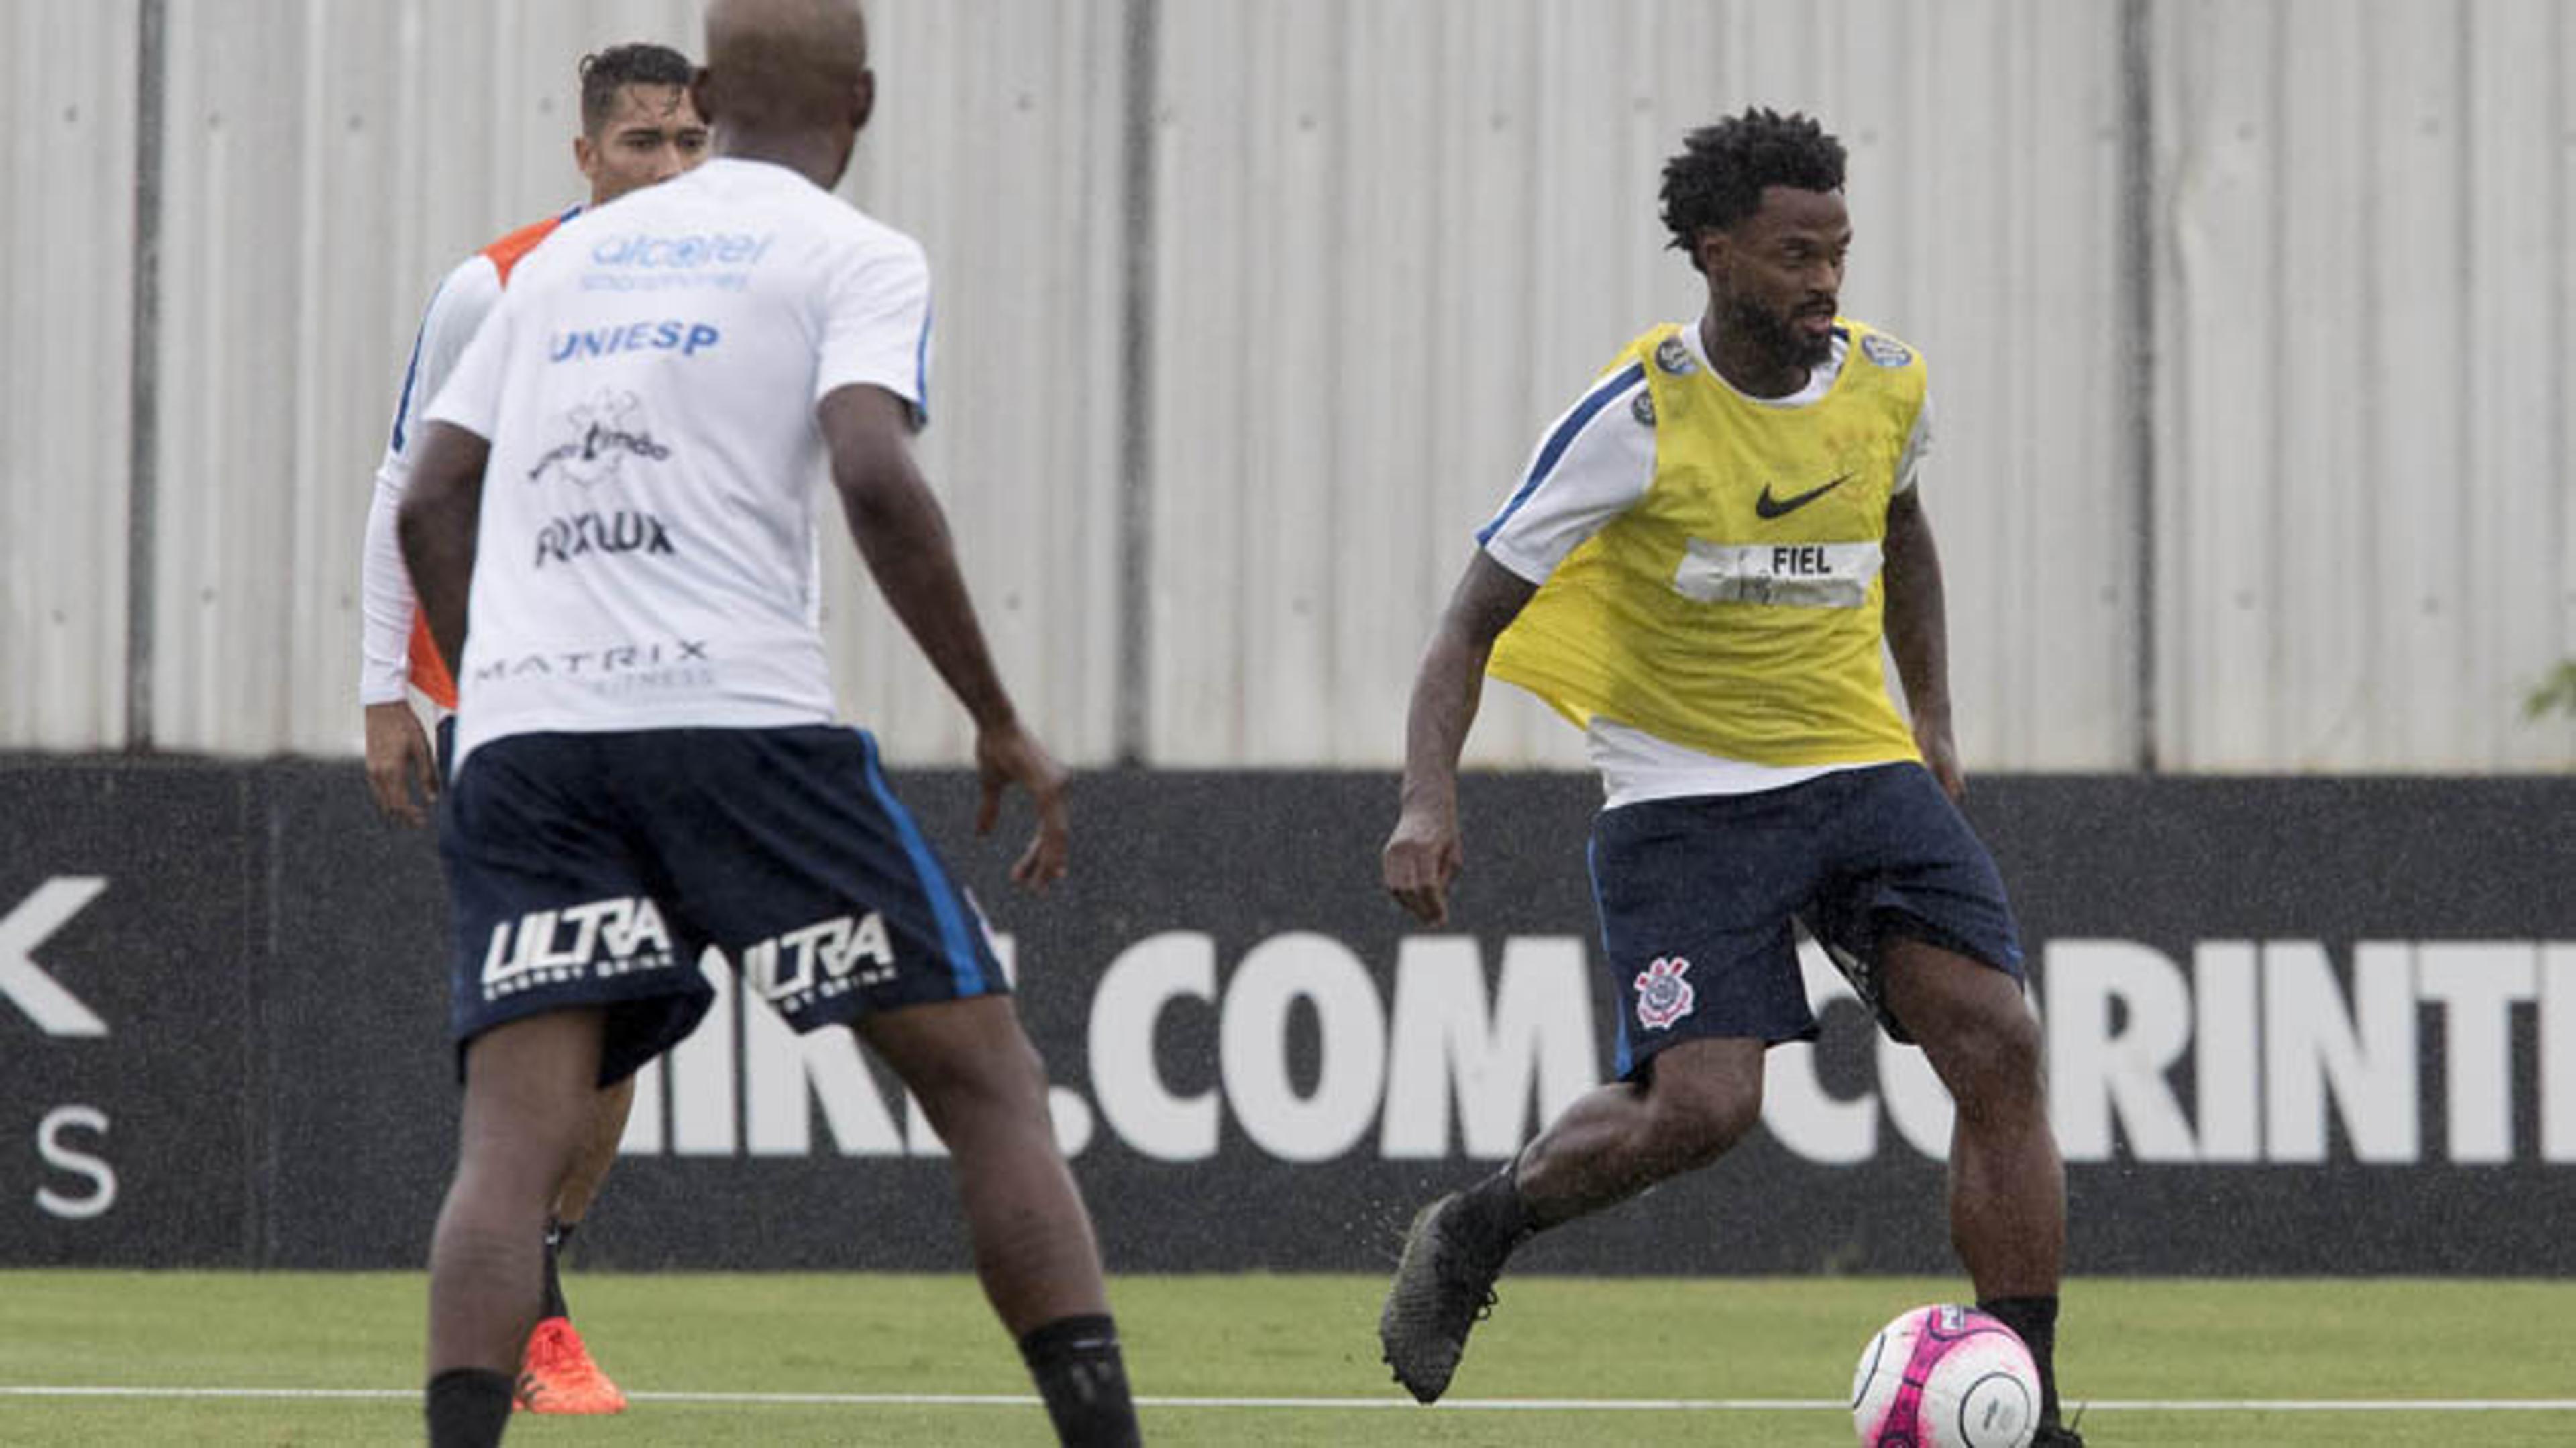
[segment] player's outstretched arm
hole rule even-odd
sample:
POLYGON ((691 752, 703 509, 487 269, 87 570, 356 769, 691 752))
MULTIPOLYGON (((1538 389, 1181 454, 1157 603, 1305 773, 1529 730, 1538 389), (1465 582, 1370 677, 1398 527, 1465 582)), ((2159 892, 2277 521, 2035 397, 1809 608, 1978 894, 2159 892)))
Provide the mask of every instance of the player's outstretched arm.
POLYGON ((1002 791, 1014 782, 1030 792, 1038 817, 1037 830, 1011 871, 1015 881, 1038 889, 1064 875, 1070 855, 1063 769, 1019 721, 992 661, 958 564, 944 515, 913 462, 909 405, 883 388, 854 383, 825 395, 817 413, 831 459, 832 478, 855 544, 889 606, 971 716, 978 730, 976 757, 984 789, 976 826, 981 834, 996 823, 1002 791))
POLYGON ((366 776, 374 801, 385 816, 416 827, 427 822, 422 802, 434 800, 438 785, 433 749, 409 702, 409 645, 415 617, 415 599, 403 565, 395 522, 408 485, 423 413, 446 381, 470 339, 499 296, 498 276, 489 260, 479 254, 458 265, 431 296, 408 362, 387 447, 374 478, 361 555, 360 580, 362 669, 359 698, 364 711, 366 776))
POLYGON ((409 702, 405 645, 413 620, 411 591, 403 572, 394 523, 409 465, 390 449, 378 472, 365 529, 361 567, 362 661, 360 696, 363 709, 366 777, 374 802, 385 817, 416 827, 426 822, 422 801, 434 799, 438 781, 430 745, 409 702))
POLYGON ((466 637, 467 601, 477 540, 480 501, 489 445, 485 438, 446 421, 431 421, 425 428, 397 522, 405 564, 434 643, 452 671, 461 662, 466 637))
POLYGON ((1446 891, 1465 860, 1456 807, 1456 765, 1480 701, 1482 677, 1494 643, 1537 588, 1480 551, 1475 554, 1436 627, 1419 664, 1408 713, 1406 758, 1399 819, 1381 854, 1385 887, 1404 908, 1428 925, 1446 922, 1446 891))
POLYGON ((1966 782, 1957 757, 1947 676, 1945 599, 1941 569, 1931 527, 1917 489, 1909 489, 1892 499, 1887 517, 1885 580, 1886 635, 1902 681, 1917 743, 1927 767, 1953 800, 1965 797, 1966 782))

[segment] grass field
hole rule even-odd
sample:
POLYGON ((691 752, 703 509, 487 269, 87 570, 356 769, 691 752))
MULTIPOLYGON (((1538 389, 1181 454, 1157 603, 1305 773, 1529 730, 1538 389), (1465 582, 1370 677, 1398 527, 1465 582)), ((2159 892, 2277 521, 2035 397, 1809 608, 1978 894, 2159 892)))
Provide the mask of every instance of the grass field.
MULTIPOLYGON (((1404 1400, 1375 1358, 1379 1279, 1338 1276, 1124 1277, 1113 1287, 1150 1441, 1169 1444, 1846 1445, 1853 1442, 1842 1407, 1853 1358, 1876 1325, 1905 1306, 1959 1295, 1948 1279, 1508 1279, 1445 1404, 1426 1411, 1404 1400)), ((2060 1367, 2091 1445, 2576 1445, 2576 1284, 2531 1282, 2101 1280, 2072 1284, 2060 1367)), ((594 1351, 637 1401, 613 1420, 520 1419, 510 1441, 529 1444, 1045 1444, 1052 1441, 1016 1360, 968 1278, 932 1276, 573 1274, 569 1287, 594 1351)), ((423 1280, 415 1274, 0 1272, 0 1444, 417 1444, 423 1280)))

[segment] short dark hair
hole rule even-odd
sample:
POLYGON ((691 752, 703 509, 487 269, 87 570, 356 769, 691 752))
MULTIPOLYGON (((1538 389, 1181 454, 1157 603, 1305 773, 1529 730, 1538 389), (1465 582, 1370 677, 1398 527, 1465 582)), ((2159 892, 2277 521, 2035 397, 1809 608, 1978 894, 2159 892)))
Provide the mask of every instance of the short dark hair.
POLYGON ((689 86, 694 76, 694 66, 686 56, 669 47, 648 43, 628 43, 583 56, 576 70, 580 79, 582 123, 585 134, 596 137, 612 115, 620 88, 637 84, 689 86))
POLYGON ((1698 266, 1696 241, 1703 230, 1729 228, 1759 210, 1764 188, 1776 185, 1811 191, 1838 191, 1844 186, 1845 148, 1813 119, 1798 113, 1783 115, 1761 107, 1690 132, 1683 152, 1665 163, 1662 187, 1662 218, 1672 234, 1671 247, 1685 253, 1698 266))

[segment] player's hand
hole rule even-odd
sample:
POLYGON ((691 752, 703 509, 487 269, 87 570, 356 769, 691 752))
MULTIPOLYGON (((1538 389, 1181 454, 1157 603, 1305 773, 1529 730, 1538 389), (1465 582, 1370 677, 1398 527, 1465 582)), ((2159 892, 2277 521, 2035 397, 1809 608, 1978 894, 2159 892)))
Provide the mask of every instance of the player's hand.
POLYGON ((434 756, 426 735, 409 703, 399 701, 365 706, 365 751, 367 780, 377 808, 387 818, 416 828, 426 823, 425 803, 435 801, 438 785, 434 756))
POLYGON ((1434 805, 1406 807, 1382 851, 1382 875, 1387 890, 1405 909, 1423 923, 1435 926, 1447 923, 1446 892, 1463 865, 1463 847, 1454 805, 1444 808, 1434 805))
POLYGON ((1960 764, 1951 728, 1946 720, 1916 720, 1913 732, 1926 767, 1952 802, 1962 801, 1967 793, 1967 783, 1960 764))
POLYGON ((988 834, 998 821, 1002 795, 1014 782, 1028 791, 1037 812, 1037 826, 1033 837, 1010 871, 1013 882, 1038 891, 1066 875, 1069 858, 1069 828, 1065 797, 1067 778, 1064 770, 1035 738, 1015 723, 979 732, 975 751, 982 792, 976 823, 977 835, 988 834))

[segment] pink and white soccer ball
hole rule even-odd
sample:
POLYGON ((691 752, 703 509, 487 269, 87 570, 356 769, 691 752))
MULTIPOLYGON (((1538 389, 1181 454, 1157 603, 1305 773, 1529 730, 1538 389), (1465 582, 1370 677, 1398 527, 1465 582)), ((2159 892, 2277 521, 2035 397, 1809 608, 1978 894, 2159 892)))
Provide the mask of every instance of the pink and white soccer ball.
POLYGON ((1860 1355, 1853 1383, 1853 1412, 1863 1448, 2027 1448, 2035 1433, 2040 1403, 2039 1378, 2029 1350, 2010 1328, 1994 1317, 1959 1305, 1931 1305, 1908 1310, 1883 1327, 1860 1355))

